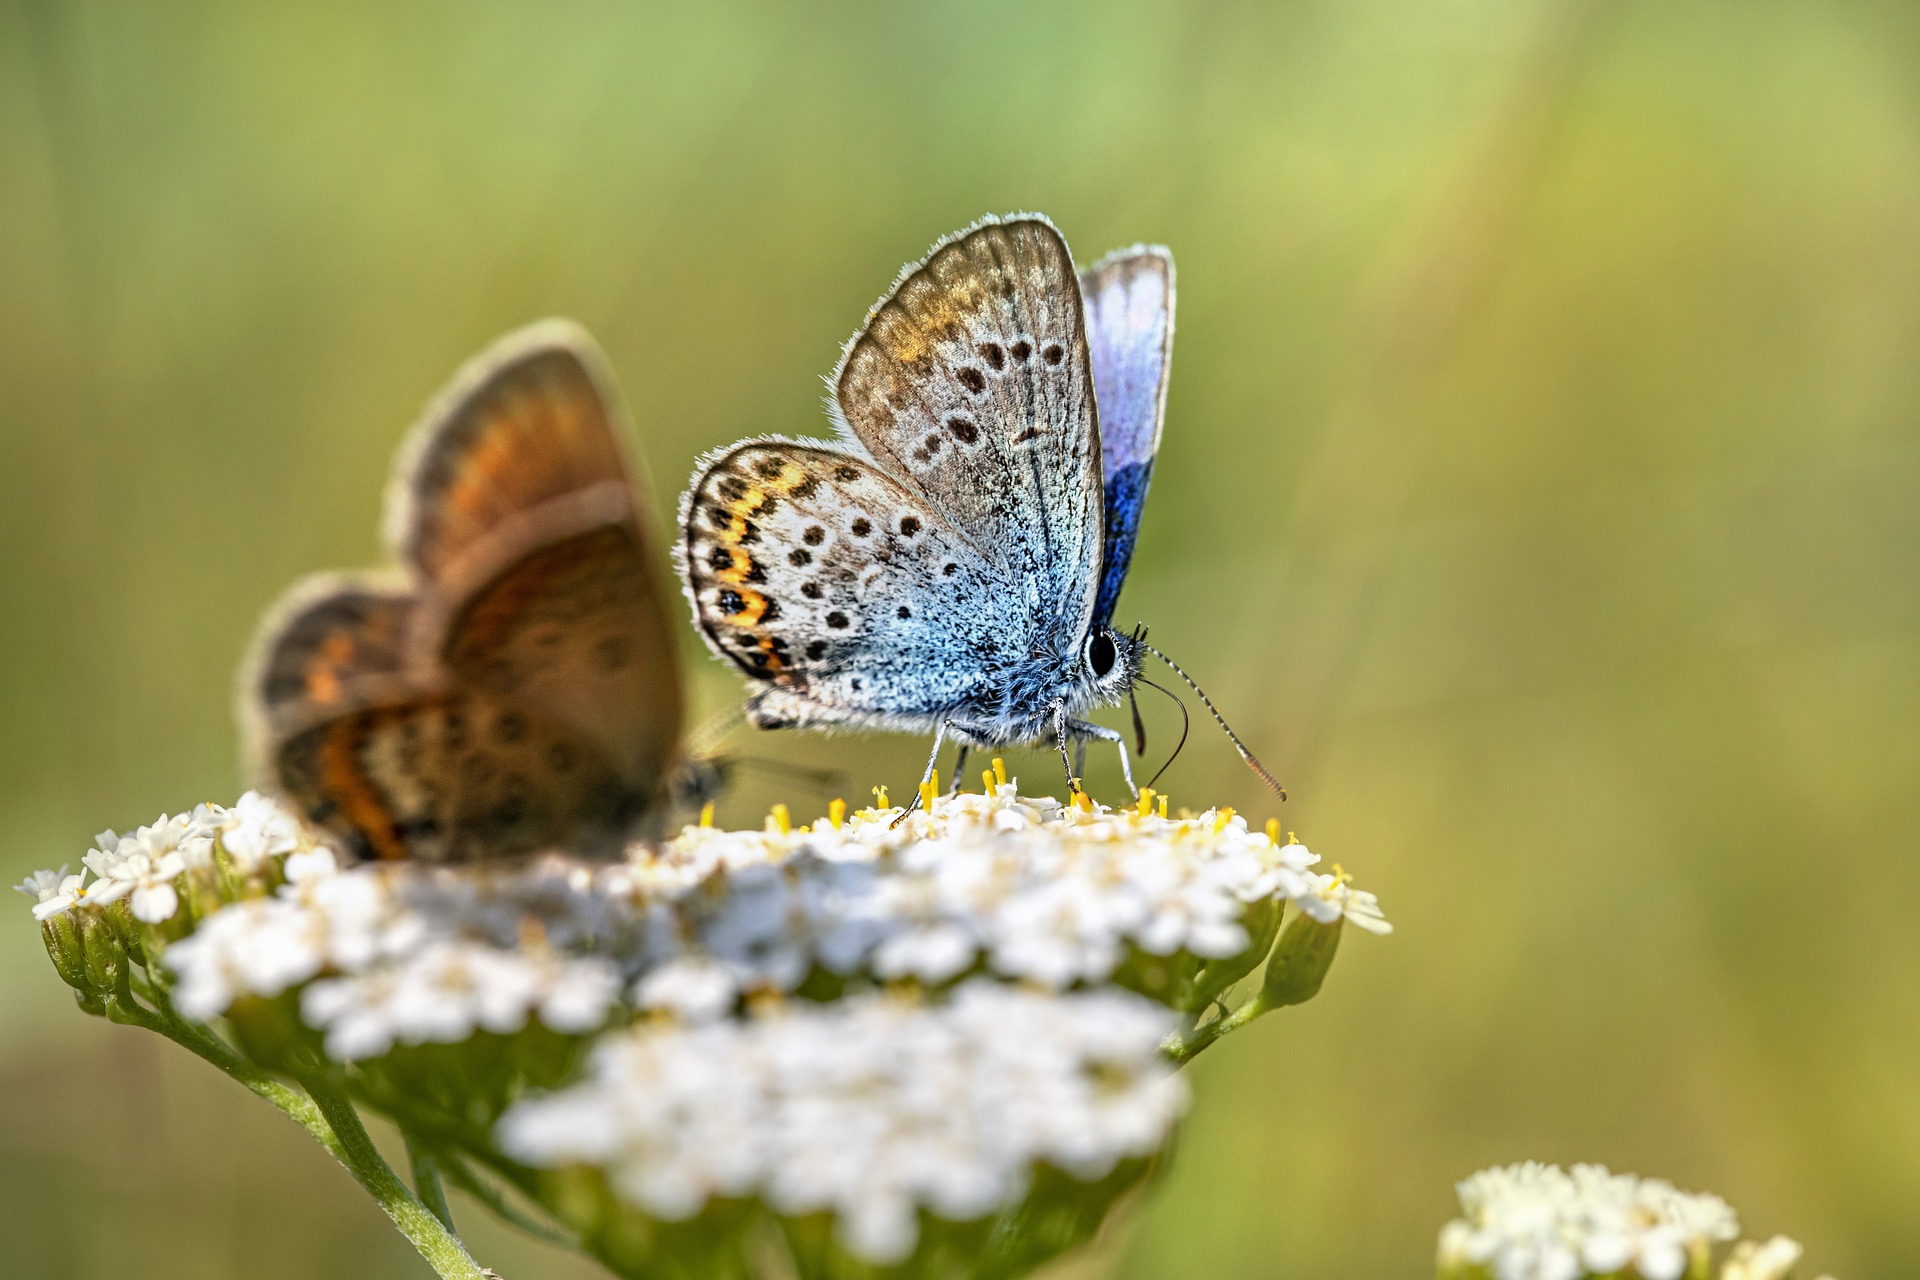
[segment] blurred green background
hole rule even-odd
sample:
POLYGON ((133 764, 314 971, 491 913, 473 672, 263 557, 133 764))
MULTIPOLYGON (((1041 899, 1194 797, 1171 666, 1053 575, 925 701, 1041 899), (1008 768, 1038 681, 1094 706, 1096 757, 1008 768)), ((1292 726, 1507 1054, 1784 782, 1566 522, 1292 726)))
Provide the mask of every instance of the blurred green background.
MULTIPOLYGON (((1841 1279, 1920 1274, 1920 16, 1911 5, 1810 0, 969 5, 17 4, 0 21, 0 871, 77 861, 92 832, 238 792, 229 680, 257 613, 297 574, 376 560, 379 490, 400 431, 458 362, 501 331, 550 312, 577 316, 604 341, 632 403, 665 512, 698 451, 759 431, 823 432, 820 374, 900 265, 979 213, 1032 207, 1054 216, 1083 260, 1138 239, 1170 243, 1180 262, 1179 338, 1164 450, 1121 620, 1146 619, 1294 789, 1283 821, 1381 895, 1398 933, 1351 940, 1321 1000, 1235 1038, 1197 1064, 1198 1102, 1172 1175, 1075 1275, 1421 1276, 1458 1176, 1509 1159, 1598 1160, 1726 1195, 1754 1233, 1790 1232, 1841 1279)), ((281 1118, 179 1051, 73 1011, 19 902, 0 936, 0 1271, 19 1277, 407 1277, 426 1273, 346 1176, 281 1118)), ((851 794, 917 777, 920 742, 764 737, 742 751, 844 768, 851 794)), ((1167 780, 1175 801, 1273 811, 1221 739, 1201 730, 1167 780)), ((590 1269, 485 1227, 469 1205, 478 1253, 508 1276, 586 1276, 590 1269)), ((736 794, 735 818, 824 798, 761 773, 736 794)), ((689 670, 708 711, 738 690, 688 634, 689 670)))

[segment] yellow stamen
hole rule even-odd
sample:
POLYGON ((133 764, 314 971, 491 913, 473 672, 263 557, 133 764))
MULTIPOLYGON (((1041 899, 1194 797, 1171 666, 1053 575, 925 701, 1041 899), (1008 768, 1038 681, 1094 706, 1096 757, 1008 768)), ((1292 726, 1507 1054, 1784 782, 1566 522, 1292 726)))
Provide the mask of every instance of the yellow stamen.
POLYGON ((886 786, 875 786, 872 790, 875 800, 875 808, 883 810, 890 808, 888 793, 886 786))
POLYGON ((1265 825, 1265 832, 1271 844, 1277 847, 1280 845, 1279 833, 1280 829, 1278 818, 1269 818, 1265 825))
POLYGON ((701 808, 698 826, 704 829, 712 827, 715 813, 715 806, 713 802, 706 802, 701 808))
POLYGON ((993 774, 997 784, 1004 786, 1008 781, 1003 758, 995 757, 991 762, 993 774))
POLYGON ((792 825, 789 807, 783 803, 777 803, 772 806, 770 817, 770 821, 781 835, 791 834, 792 825))
POLYGON ((992 795, 995 790, 995 776, 992 770, 984 770, 982 775, 984 791, 985 795, 992 795))
POLYGON ((1070 779, 1073 807, 1080 811, 1088 813, 1094 812, 1093 802, 1081 786, 1081 779, 1077 778, 1070 779))
POLYGON ((1162 794, 1157 797, 1158 809, 1158 816, 1164 820, 1168 818, 1168 810, 1169 800, 1167 795, 1162 794))
POLYGON ((1292 845, 1296 845, 1300 843, 1297 836, 1292 830, 1287 831, 1287 844, 1292 845))
POLYGON ((1218 811, 1213 828, 1215 835, 1223 832, 1235 816, 1235 810, 1231 807, 1224 807, 1218 811))
POLYGON ((938 793, 939 780, 938 769, 933 769, 926 780, 921 784, 919 790, 922 807, 930 812, 933 806, 935 797, 938 793))
POLYGON ((847 810, 846 802, 841 798, 836 798, 830 802, 828 814, 829 822, 833 828, 838 829, 843 825, 847 810))
POLYGON ((1143 788, 1138 797, 1137 812, 1139 816, 1144 817, 1151 816, 1155 794, 1151 788, 1143 788))

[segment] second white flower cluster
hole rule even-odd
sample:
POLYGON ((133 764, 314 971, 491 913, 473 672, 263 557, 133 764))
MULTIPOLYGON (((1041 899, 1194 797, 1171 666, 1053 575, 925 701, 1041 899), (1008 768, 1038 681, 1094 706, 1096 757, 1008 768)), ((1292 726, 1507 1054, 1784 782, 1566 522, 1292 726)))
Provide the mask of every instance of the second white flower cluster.
POLYGON ((621 1198, 667 1221, 689 1218, 715 1197, 758 1197, 776 1213, 796 1217, 832 1210, 847 1248, 870 1262, 897 1262, 916 1246, 919 1208, 950 1221, 973 1221, 1025 1196, 1035 1166, 1047 1163, 1084 1182, 1105 1177, 1120 1161, 1157 1152, 1185 1104, 1184 1082, 1157 1051, 1172 1015, 1143 998, 1116 991, 1049 996, 975 978, 937 1003, 875 992, 824 1005, 796 1002, 745 1019, 638 1029, 597 1043, 587 1081, 512 1108, 501 1121, 501 1145, 508 1154, 533 1167, 587 1165, 603 1169, 621 1198))

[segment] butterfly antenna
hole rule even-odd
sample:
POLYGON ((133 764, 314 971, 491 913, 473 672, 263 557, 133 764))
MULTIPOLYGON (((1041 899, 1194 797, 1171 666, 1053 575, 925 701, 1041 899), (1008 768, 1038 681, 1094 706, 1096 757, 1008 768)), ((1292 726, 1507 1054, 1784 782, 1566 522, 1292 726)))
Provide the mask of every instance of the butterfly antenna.
POLYGON ((1147 786, 1152 787, 1178 757, 1187 740, 1190 727, 1190 717, 1183 700, 1171 691, 1147 679, 1143 676, 1137 676, 1136 681, 1160 692, 1174 702, 1181 712, 1183 721, 1181 734, 1174 751, 1149 781, 1147 786))
MULTIPOLYGON (((1128 693, 1132 721, 1136 742, 1136 754, 1144 756, 1147 750, 1147 738, 1145 725, 1138 708, 1137 701, 1133 687, 1129 684, 1128 693)), ((1136 645, 1144 642, 1147 630, 1144 624, 1138 624, 1135 629, 1132 639, 1136 645)))
POLYGON ((1286 797, 1286 790, 1251 752, 1231 728, 1200 686, 1181 668, 1158 649, 1142 641, 1141 647, 1161 660, 1193 690, 1230 740, 1242 759, 1283 801, 1286 797))
POLYGON ((1145 755, 1147 748, 1147 739, 1145 726, 1137 705, 1137 698, 1130 685, 1128 694, 1136 743, 1136 755, 1145 755))

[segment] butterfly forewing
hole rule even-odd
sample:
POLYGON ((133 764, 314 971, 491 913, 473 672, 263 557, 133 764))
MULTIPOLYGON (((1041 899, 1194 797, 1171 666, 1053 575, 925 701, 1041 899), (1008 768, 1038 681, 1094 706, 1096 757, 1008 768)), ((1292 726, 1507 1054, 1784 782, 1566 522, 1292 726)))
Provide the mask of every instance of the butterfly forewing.
POLYGON ((482 538, 553 500, 571 498, 605 485, 630 502, 634 492, 596 348, 585 332, 564 321, 545 321, 511 334, 464 366, 432 404, 401 450, 388 500, 388 535, 399 558, 429 580, 439 579, 482 538))
POLYGON ((1155 245, 1111 253, 1079 277, 1086 308, 1088 344, 1099 412, 1105 495, 1103 554, 1094 617, 1097 626, 1109 623, 1130 562, 1162 429, 1173 339, 1174 275, 1171 252, 1155 245))
POLYGON ((926 503, 1005 570, 1006 589, 1020 595, 1046 637, 1076 641, 1090 612, 1100 544, 1099 436, 1078 284, 1069 251, 1058 231, 1042 218, 1025 216, 984 222, 939 246, 880 303, 848 349, 835 380, 837 405, 853 435, 884 469, 921 493, 926 503))
POLYGON ((715 652, 783 694, 768 705, 790 706, 800 698, 855 717, 924 716, 966 700, 986 678, 1011 625, 998 606, 1009 599, 994 587, 1002 571, 924 499, 861 458, 838 448, 767 439, 736 446, 710 460, 689 491, 683 511, 682 567, 697 623, 715 652))

